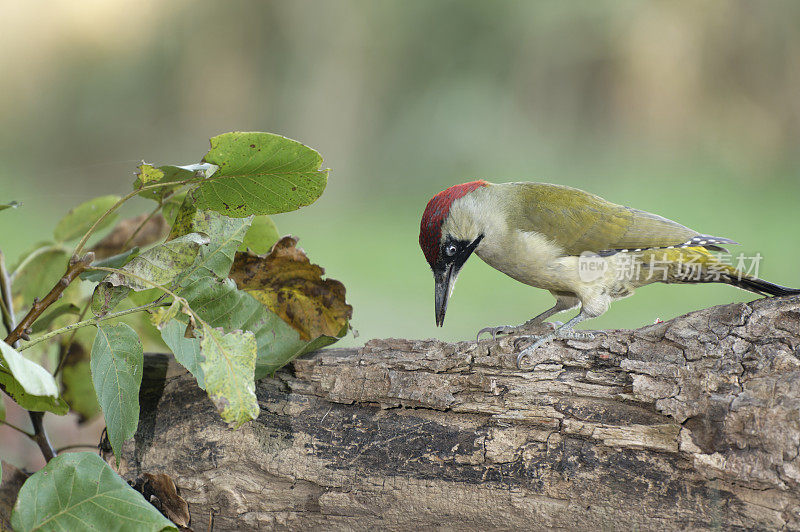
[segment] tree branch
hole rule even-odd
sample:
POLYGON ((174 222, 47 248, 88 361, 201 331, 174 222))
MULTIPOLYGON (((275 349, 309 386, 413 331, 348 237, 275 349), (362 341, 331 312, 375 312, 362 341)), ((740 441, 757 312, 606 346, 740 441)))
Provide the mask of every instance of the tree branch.
POLYGON ((56 456, 57 454, 49 440, 48 436, 43 424, 44 412, 28 411, 34 428, 34 440, 37 444, 44 457, 46 462, 48 462, 56 456))
POLYGON ((516 354, 531 342, 517 337, 451 344, 432 340, 371 340, 363 348, 322 350, 299 359, 272 378, 258 381, 256 392, 262 412, 258 419, 233 432, 220 419, 213 404, 188 374, 161 354, 146 358, 138 433, 125 448, 121 472, 131 479, 143 472, 170 474, 188 502, 194 523, 205 523, 210 512, 215 510, 215 530, 268 528, 305 529, 420 529, 442 527, 465 529, 775 529, 798 529, 800 525, 800 296, 714 307, 634 331, 610 331, 592 340, 558 340, 536 351, 531 372, 515 368, 516 354))
POLYGON ((36 301, 28 313, 5 339, 6 344, 13 345, 20 339, 29 339, 29 335, 33 324, 49 306, 59 299, 64 291, 94 260, 94 254, 90 252, 80 258, 73 256, 70 262, 66 272, 46 296, 41 301, 36 301))

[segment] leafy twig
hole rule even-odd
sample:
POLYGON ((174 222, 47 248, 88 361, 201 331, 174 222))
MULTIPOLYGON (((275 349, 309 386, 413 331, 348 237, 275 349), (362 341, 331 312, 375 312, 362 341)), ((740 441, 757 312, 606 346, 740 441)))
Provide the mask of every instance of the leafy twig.
MULTIPOLYGON (((110 273, 114 273, 136 279, 154 288, 161 290, 166 295, 173 297, 173 301, 179 301, 185 313, 189 314, 190 319, 199 321, 201 324, 206 322, 195 313, 193 309, 189 306, 188 301, 171 290, 150 280, 128 271, 116 268, 102 267, 97 267, 87 268, 93 270, 106 271, 110 273)), ((158 301, 157 302, 163 299, 163 295, 158 301)))
MULTIPOLYGON (((75 326, 82 321, 91 304, 91 298, 86 303, 81 311, 75 324, 73 324, 73 331, 66 343, 61 346, 61 355, 53 376, 57 376, 63 368, 73 343, 78 330, 81 326, 75 326)), ((152 217, 162 209, 163 205, 163 200, 173 195, 174 191, 164 195, 159 201, 157 207, 150 212, 121 246, 122 251, 125 251, 131 243, 152 217)), ((59 334, 69 331, 67 330, 59 330, 59 334)), ((37 342, 41 340, 37 339, 37 342)), ((84 322, 89 323, 90 321, 84 322)))
MULTIPOLYGON (((20 338, 27 336, 31 326, 47 307, 59 298, 67 286, 73 281, 94 258, 94 253, 88 253, 83 259, 71 260, 67 272, 42 301, 35 301, 33 307, 18 325, 14 327, 15 317, 10 299, 11 287, 4 260, 0 260, 0 290, 5 301, 8 294, 7 311, 4 315, 7 329, 11 331, 4 341, 13 347, 17 347, 20 338)), ((50 442, 43 424, 44 412, 28 411, 34 429, 33 440, 37 443, 47 463, 57 455, 50 442)), ((0 385, 0 389, 6 392, 5 388, 0 385)))
POLYGON ((100 322, 130 314, 158 306, 160 302, 159 300, 140 306, 108 314, 101 317, 96 317, 76 322, 34 338, 19 347, 17 351, 23 351, 39 343, 47 340, 53 337, 88 325, 94 325, 100 322))
MULTIPOLYGON (((123 197, 97 220, 82 238, 76 247, 65 274, 42 300, 35 300, 28 314, 14 327, 15 319, 11 302, 11 290, 10 281, 5 266, 4 260, 0 260, 0 294, 3 304, 3 319, 9 334, 4 340, 8 344, 16 348, 20 339, 28 340, 32 325, 48 307, 61 297, 65 289, 94 261, 94 253, 90 252, 79 258, 80 254, 89 238, 105 219, 126 201, 143 191, 164 187, 168 183, 160 183, 140 188, 123 197)), ((57 455, 50 442, 43 424, 43 412, 29 411, 34 430, 33 438, 38 445, 46 461, 49 461, 57 455)), ((50 248, 43 248, 28 256, 25 260, 29 261, 50 248)), ((183 185, 200 179, 191 179, 169 185, 183 185)), ((0 390, 6 392, 5 387, 0 383, 0 390)), ((47 338, 40 337, 35 344, 47 338)), ((73 328, 77 328, 77 324, 73 324, 73 328)), ((26 347, 34 344, 30 342, 26 347)))

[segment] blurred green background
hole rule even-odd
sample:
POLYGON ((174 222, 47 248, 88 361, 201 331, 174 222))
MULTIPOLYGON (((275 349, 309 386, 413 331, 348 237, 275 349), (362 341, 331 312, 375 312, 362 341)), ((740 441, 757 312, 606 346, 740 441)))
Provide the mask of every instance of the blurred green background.
MULTIPOLYGON (((434 328, 432 276, 417 244, 420 216, 430 196, 451 185, 480 177, 495 182, 526 180, 567 184, 594 192, 612 201, 659 213, 703 232, 738 239, 745 254, 762 253, 761 276, 781 284, 800 286, 800 242, 797 206, 800 195, 800 2, 482 1, 406 0, 213 2, 92 0, 36 2, 0 1, 0 67, 4 77, 0 113, 0 200, 22 200, 24 207, 0 214, 0 245, 11 261, 34 242, 47 239, 56 221, 73 206, 93 196, 128 192, 138 160, 167 165, 197 162, 207 149, 209 137, 232 130, 259 130, 285 134, 319 150, 332 170, 326 194, 313 206, 274 218, 281 232, 298 235, 309 256, 346 285, 359 338, 349 337, 339 345, 356 345, 375 337, 469 339, 481 326, 520 323, 552 304, 548 293, 518 284, 473 258, 462 271, 443 329, 434 328)), ((614 305, 588 328, 636 327, 710 305, 753 299, 753 295, 725 286, 654 286, 614 305)), ((143 201, 127 209, 132 215, 150 206, 143 201)))

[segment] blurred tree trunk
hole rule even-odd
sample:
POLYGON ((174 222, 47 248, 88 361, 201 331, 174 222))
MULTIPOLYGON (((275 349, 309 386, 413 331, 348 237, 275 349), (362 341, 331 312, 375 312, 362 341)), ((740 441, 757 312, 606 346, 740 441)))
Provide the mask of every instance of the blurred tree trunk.
POLYGON ((634 331, 612 331, 591 341, 559 341, 539 350, 533 371, 517 371, 514 354, 529 341, 517 338, 452 344, 431 340, 378 340, 360 349, 327 349, 303 358, 256 387, 262 415, 237 431, 228 430, 192 378, 164 356, 149 357, 142 393, 142 415, 136 439, 127 445, 121 472, 130 479, 143 472, 164 472, 173 477, 189 504, 194 530, 205 530, 213 513, 214 531, 257 528, 313 529, 530 528, 613 529, 800 528, 800 297, 714 307, 634 331))

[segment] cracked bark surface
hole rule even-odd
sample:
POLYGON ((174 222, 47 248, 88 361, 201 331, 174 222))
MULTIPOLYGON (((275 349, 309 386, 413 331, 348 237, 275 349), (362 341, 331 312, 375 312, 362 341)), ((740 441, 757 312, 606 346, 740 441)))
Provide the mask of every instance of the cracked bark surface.
POLYGON ((713 307, 634 331, 610 331, 592 340, 557 341, 537 351, 532 372, 515 369, 516 354, 530 342, 516 337, 459 343, 395 339, 370 341, 361 349, 327 349, 304 357, 256 387, 262 415, 235 432, 221 422, 205 393, 164 355, 148 358, 141 397, 142 413, 136 438, 126 446, 121 471, 130 480, 142 472, 163 472, 172 476, 189 505, 194 529, 204 531, 213 512, 215 531, 273 527, 281 529, 409 529, 439 527, 473 530, 492 528, 573 529, 800 528, 800 296, 713 307))

